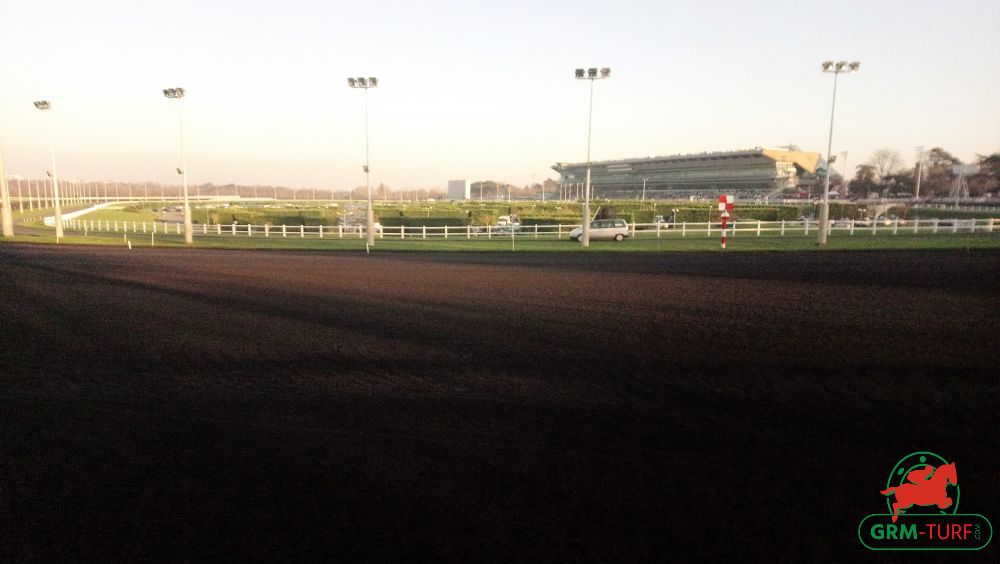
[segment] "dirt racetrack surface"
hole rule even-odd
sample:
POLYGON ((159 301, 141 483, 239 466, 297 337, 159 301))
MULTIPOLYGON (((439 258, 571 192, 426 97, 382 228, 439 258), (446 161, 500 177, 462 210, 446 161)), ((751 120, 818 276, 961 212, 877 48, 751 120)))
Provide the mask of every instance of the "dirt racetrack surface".
POLYGON ((0 261, 0 560, 241 559, 269 560, 498 559, 664 560, 681 556, 705 559, 857 560, 871 557, 856 538, 860 519, 886 509, 880 491, 895 462, 908 453, 927 449, 957 462, 962 510, 1000 520, 1000 442, 997 431, 1000 252, 744 253, 337 254, 1 245, 0 261))

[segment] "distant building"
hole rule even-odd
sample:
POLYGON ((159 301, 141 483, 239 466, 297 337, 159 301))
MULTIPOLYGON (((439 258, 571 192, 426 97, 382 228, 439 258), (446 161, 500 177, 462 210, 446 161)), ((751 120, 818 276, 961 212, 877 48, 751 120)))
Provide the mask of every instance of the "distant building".
MULTIPOLYGON (((644 180, 646 199, 712 197, 722 194, 731 194, 744 198, 777 195, 788 189, 807 188, 815 183, 817 167, 823 164, 819 153, 801 151, 791 148, 758 148, 747 150, 591 162, 592 197, 618 199, 636 198, 642 196, 644 180)), ((565 194, 576 194, 586 178, 586 163, 558 163, 550 168, 560 173, 560 184, 565 194)))
POLYGON ((466 200, 470 199, 470 182, 467 180, 448 180, 448 200, 466 200))

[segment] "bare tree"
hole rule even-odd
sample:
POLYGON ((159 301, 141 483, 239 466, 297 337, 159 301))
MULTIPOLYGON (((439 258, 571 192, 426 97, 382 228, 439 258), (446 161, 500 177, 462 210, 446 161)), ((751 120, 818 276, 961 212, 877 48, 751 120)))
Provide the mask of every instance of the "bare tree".
POLYGON ((903 160, 899 153, 888 148, 884 148, 875 151, 867 163, 873 167, 874 179, 881 186, 890 175, 902 168, 903 160))

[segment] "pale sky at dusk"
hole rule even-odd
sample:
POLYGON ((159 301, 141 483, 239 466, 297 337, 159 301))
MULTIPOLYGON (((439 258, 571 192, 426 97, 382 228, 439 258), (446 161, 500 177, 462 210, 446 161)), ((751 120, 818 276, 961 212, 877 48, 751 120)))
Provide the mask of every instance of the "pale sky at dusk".
POLYGON ((47 118, 53 119, 59 176, 68 178, 177 182, 177 102, 163 98, 162 88, 182 86, 189 179, 194 183, 273 184, 343 189, 363 185, 364 131, 362 91, 347 88, 347 76, 377 76, 382 84, 369 92, 372 180, 394 188, 445 187, 448 179, 499 180, 520 184, 557 176, 549 167, 557 161, 580 162, 586 158, 588 82, 573 79, 574 67, 610 66, 613 76, 595 85, 593 160, 795 144, 805 150, 826 152, 833 76, 819 71, 823 60, 860 60, 861 72, 839 78, 834 154, 847 150, 850 169, 882 146, 899 151, 910 164, 917 145, 942 146, 966 162, 1000 149, 1000 2, 752 2, 575 1, 571 2, 387 1, 46 1, 0 0, 0 141, 9 174, 40 177, 49 166, 47 118), (31 105, 35 99, 49 99, 54 107, 46 117, 31 105))

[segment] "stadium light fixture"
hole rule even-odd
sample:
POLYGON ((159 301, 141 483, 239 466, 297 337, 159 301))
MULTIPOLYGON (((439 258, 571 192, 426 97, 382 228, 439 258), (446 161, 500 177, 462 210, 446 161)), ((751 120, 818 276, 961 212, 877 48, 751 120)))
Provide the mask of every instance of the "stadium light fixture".
MULTIPOLYGON (((48 119, 50 146, 51 169, 53 202, 54 210, 54 222, 57 244, 63 236, 63 228, 61 202, 56 171, 56 164, 54 144, 54 135, 52 121, 50 116, 48 119)), ((51 109, 51 103, 46 100, 34 101, 34 106, 41 111, 46 111, 51 109)))
POLYGON ((360 88, 364 90, 365 139, 365 162, 363 166, 363 170, 366 176, 367 200, 366 221, 366 242, 369 247, 374 245, 374 220, 371 185, 370 178, 369 143, 368 112, 367 92, 369 88, 374 88, 378 86, 378 79, 375 77, 359 77, 355 79, 348 79, 348 85, 352 88, 360 88))
POLYGON ((831 61, 824 61, 821 66, 823 72, 834 74, 833 93, 828 141, 827 162, 824 183, 823 198, 821 207, 820 222, 818 233, 818 244, 826 245, 829 227, 829 189, 831 172, 830 167, 834 159, 832 152, 832 142, 838 75, 842 73, 854 73, 859 69, 860 63, 856 61, 852 62, 840 61, 835 63, 831 61))
MULTIPOLYGON (((182 176, 183 196, 183 209, 184 231, 185 243, 189 245, 193 244, 193 230, 187 179, 186 155, 184 145, 183 120, 183 105, 178 102, 179 136, 181 166, 175 170, 182 176)), ((162 90, 165 98, 181 100, 185 95, 185 90, 182 88, 170 88, 162 90)))
POLYGON ((598 79, 605 79, 610 77, 611 69, 608 67, 601 68, 600 73, 596 67, 587 69, 586 77, 583 69, 576 69, 575 75, 577 79, 591 80, 588 120, 587 161, 586 178, 586 186, 584 196, 584 204, 582 212, 582 239, 581 243, 583 247, 589 247, 590 235, 590 206, 589 206, 591 187, 591 140, 594 81, 598 79))

